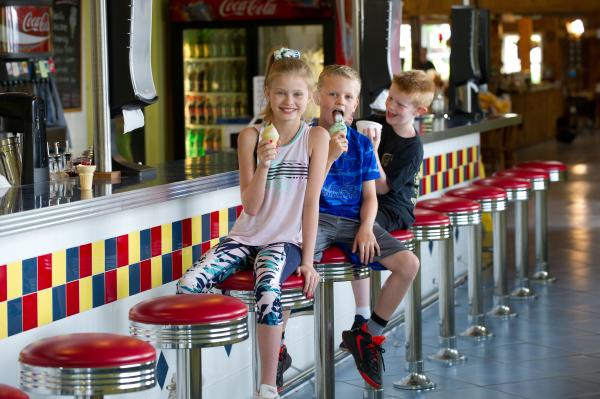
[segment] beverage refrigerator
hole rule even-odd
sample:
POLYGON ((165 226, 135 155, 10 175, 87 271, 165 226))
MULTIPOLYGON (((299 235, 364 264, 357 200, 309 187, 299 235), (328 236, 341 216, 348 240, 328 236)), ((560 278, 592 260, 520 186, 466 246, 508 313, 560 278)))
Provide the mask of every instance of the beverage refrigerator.
POLYGON ((239 0, 171 0, 169 5, 172 24, 172 47, 173 105, 174 159, 195 158, 236 147, 236 134, 246 126, 264 105, 260 103, 262 86, 254 87, 255 77, 264 75, 266 59, 270 51, 283 46, 302 50, 304 59, 311 65, 316 77, 323 65, 340 61, 339 52, 335 45, 337 39, 336 2, 319 0, 255 0, 251 2, 239 0))

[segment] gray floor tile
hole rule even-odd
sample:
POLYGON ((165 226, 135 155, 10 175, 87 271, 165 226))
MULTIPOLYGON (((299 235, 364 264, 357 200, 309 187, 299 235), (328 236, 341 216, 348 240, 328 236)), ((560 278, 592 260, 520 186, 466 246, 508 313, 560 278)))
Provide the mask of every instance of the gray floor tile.
POLYGON ((537 399, 537 398, 552 399, 563 399, 570 396, 588 394, 596 394, 600 393, 600 384, 584 381, 576 381, 571 378, 563 378, 554 378, 524 381, 508 384, 496 385, 492 388, 508 393, 522 395, 528 398, 537 399))

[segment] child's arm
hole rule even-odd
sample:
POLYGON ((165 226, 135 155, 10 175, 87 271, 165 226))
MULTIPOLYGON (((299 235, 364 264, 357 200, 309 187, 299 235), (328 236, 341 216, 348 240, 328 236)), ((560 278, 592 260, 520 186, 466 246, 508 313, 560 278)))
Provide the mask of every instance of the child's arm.
POLYGON ((302 233, 303 237, 302 252, 302 261, 296 273, 304 275, 305 281, 304 293, 311 298, 317 285, 319 277, 314 268, 313 261, 314 251, 317 232, 319 212, 319 198, 325 175, 325 171, 327 159, 329 135, 326 130, 320 127, 313 127, 310 132, 309 141, 310 161, 309 168, 308 181, 304 199, 302 219, 302 233))
POLYGON ((255 215, 262 205, 264 198, 267 175, 271 160, 275 159, 276 153, 275 145, 264 141, 258 142, 258 132, 253 126, 245 129, 240 133, 238 141, 238 158, 240 178, 240 191, 242 204, 245 212, 250 215, 255 215), (256 148, 257 163, 254 156, 255 148, 256 148))
POLYGON ((359 251, 360 260, 364 264, 372 263, 374 255, 379 255, 380 251, 373 231, 373 227, 378 207, 374 180, 363 181, 362 188, 362 202, 360 210, 360 226, 354 241, 352 251, 355 252, 359 251))
POLYGON ((326 165, 325 176, 329 173, 331 167, 335 161, 339 158, 342 153, 347 152, 348 148, 348 141, 344 132, 338 132, 333 134, 329 140, 328 146, 329 150, 327 156, 327 161, 326 165))
POLYGON ((371 141, 378 169, 379 169, 380 177, 375 180, 376 194, 379 195, 389 192, 390 188, 387 181, 387 177, 385 171, 382 166, 380 160, 378 153, 378 149, 381 141, 381 133, 378 133, 376 129, 372 128, 367 128, 364 133, 371 141))

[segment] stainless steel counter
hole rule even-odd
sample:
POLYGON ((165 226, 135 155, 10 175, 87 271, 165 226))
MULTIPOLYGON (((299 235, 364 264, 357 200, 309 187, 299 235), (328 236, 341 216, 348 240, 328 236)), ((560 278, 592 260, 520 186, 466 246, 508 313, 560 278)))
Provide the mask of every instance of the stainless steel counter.
MULTIPOLYGON (((233 187, 239 184, 236 154, 231 151, 210 155, 191 161, 176 161, 157 166, 157 175, 154 179, 141 181, 131 177, 123 177, 120 183, 115 184, 94 182, 93 198, 82 198, 77 178, 49 182, 44 184, 14 187, 6 191, 0 190, 0 237, 35 229, 50 226, 94 216, 104 215, 125 210, 233 187)), ((513 113, 508 115, 487 117, 480 120, 459 117, 448 119, 436 119, 426 117, 419 121, 419 131, 425 144, 459 137, 463 135, 491 130, 521 123, 522 117, 513 113)))

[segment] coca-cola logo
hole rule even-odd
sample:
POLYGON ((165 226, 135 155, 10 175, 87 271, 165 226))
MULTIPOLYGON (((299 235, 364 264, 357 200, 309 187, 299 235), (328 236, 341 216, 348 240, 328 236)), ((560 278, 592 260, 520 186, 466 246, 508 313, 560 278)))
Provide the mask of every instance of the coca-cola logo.
POLYGON ((43 14, 34 16, 32 12, 28 12, 23 19, 22 26, 22 32, 50 32, 50 16, 48 12, 44 12, 43 14))
POLYGON ((240 17, 247 16, 271 16, 275 14, 277 7, 275 0, 225 0, 220 4, 219 12, 222 17, 229 17, 236 16, 240 17))

